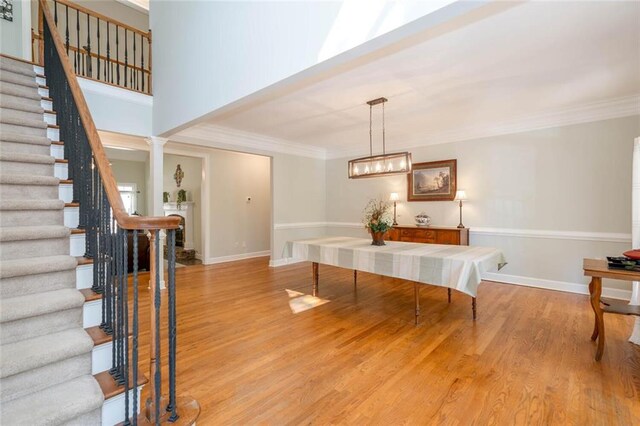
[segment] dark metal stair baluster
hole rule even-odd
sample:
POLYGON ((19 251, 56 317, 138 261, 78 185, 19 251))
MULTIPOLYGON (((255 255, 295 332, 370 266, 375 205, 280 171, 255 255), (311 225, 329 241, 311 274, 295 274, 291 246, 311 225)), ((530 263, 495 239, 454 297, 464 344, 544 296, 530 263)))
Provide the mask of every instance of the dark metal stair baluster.
POLYGON ((85 51, 86 49, 87 60, 86 58, 87 64, 87 70, 88 76, 92 78, 93 77, 92 68, 91 45, 91 39, 90 20, 90 16, 91 15, 87 14, 87 45, 85 51))
POLYGON ((125 54, 124 61, 124 86, 127 87, 128 83, 128 73, 127 75, 128 69, 128 32, 126 28, 124 28, 125 42, 125 49, 124 56, 125 54))
POLYGON ((136 33, 132 31, 133 41, 133 67, 132 78, 131 87, 137 89, 137 80, 136 59, 136 33))
POLYGON ((100 67, 101 53, 100 32, 100 19, 97 19, 97 42, 98 50, 96 60, 97 78, 99 81, 100 77, 100 67))
POLYGON ((176 290, 175 267, 176 257, 175 253, 176 231, 173 229, 168 231, 168 281, 167 285, 168 291, 168 340, 169 374, 169 403, 166 409, 170 413, 169 422, 175 422, 179 417, 177 412, 176 395, 176 345, 177 341, 176 318, 176 290))
POLYGON ((145 90, 145 78, 144 57, 144 40, 141 36, 141 89, 143 93, 145 90))
POLYGON ((68 9, 69 9, 68 5, 65 5, 65 45, 67 57, 69 54, 69 16, 68 9))
POLYGON ((117 84, 120 85, 120 66, 119 59, 120 61, 119 52, 119 28, 117 24, 116 27, 116 68, 117 80, 117 84))
POLYGON ((133 394, 133 403, 132 412, 134 413, 133 420, 133 424, 137 426, 138 400, 137 384, 138 382, 138 336, 139 331, 138 326, 138 249, 138 230, 133 230, 133 278, 132 282, 133 288, 133 312, 132 325, 133 329, 132 346, 132 382, 134 391, 133 394))

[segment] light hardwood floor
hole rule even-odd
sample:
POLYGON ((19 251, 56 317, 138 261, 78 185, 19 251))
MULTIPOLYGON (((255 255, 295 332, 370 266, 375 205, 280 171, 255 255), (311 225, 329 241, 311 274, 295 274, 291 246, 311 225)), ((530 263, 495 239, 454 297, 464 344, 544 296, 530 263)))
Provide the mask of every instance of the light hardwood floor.
MULTIPOLYGON (((311 267, 308 263, 270 269, 267 257, 224 264, 177 269, 178 325, 178 394, 189 394, 200 402, 203 411, 197 425, 256 424, 289 425, 308 424, 490 424, 501 425, 526 424, 589 425, 593 424, 640 425, 640 349, 626 341, 633 319, 620 316, 605 316, 607 339, 603 361, 594 362, 595 345, 590 339, 594 317, 586 296, 487 282, 481 285, 478 298, 478 320, 473 323, 469 297, 455 291, 450 305, 444 288, 426 286, 421 289, 422 317, 420 326, 413 325, 413 285, 404 281, 360 272, 357 293, 352 286, 352 271, 320 265, 320 296, 332 302, 299 314, 291 314, 285 288, 311 293, 311 267)), ((141 369, 148 371, 148 319, 143 316, 141 340, 141 369)), ((144 276, 141 282, 142 312, 148 312, 148 293, 144 276)))

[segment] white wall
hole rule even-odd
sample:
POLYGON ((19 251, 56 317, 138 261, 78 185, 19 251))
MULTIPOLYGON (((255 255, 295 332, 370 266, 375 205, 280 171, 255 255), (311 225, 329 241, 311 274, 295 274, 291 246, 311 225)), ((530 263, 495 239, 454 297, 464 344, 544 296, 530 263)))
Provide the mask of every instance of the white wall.
POLYGON ((202 159, 195 157, 181 156, 170 154, 165 154, 163 161, 163 192, 169 192, 171 202, 176 202, 178 190, 184 189, 187 193, 187 201, 194 201, 194 222, 193 226, 194 234, 194 247, 198 255, 203 254, 202 245, 202 225, 201 212, 203 205, 201 194, 202 184, 202 159), (181 182, 181 186, 178 188, 173 176, 179 163, 184 173, 184 177, 181 182))
POLYGON ((258 254, 267 255, 270 249, 271 196, 270 159, 264 156, 251 155, 215 149, 210 155, 209 181, 211 190, 210 205, 207 213, 211 220, 211 237, 209 241, 209 257, 207 263, 220 261, 226 259, 258 254))
POLYGON ((31 24, 30 5, 29 0, 13 0, 13 21, 8 21, 0 18, 0 53, 31 61, 31 41, 30 28, 31 24))
MULTIPOLYGON (((151 1, 150 18, 154 47, 154 134, 161 134, 353 48, 425 15, 448 4, 452 0, 394 2, 383 0, 365 1, 312 1, 294 2, 272 1, 151 1)), ((485 2, 471 2, 452 5, 449 15, 476 7, 485 2)))
POLYGON ((145 171, 148 166, 143 162, 122 160, 118 159, 110 159, 111 167, 117 183, 135 183, 137 187, 137 212, 141 215, 147 215, 146 203, 147 204, 146 178, 145 171))
MULTIPOLYGON (((458 188, 466 190, 469 201, 463 206, 464 224, 471 228, 471 244, 497 247, 503 249, 510 264, 502 270, 503 279, 521 282, 534 282, 550 285, 574 285, 571 289, 585 291, 587 281, 582 276, 582 259, 586 257, 601 257, 620 254, 630 248, 631 210, 631 158, 633 139, 640 134, 640 117, 636 116, 576 125, 411 149, 414 163, 457 158, 458 174, 458 188)), ((455 202, 406 202, 407 183, 405 176, 370 179, 348 180, 346 170, 347 159, 327 160, 327 233, 332 234, 346 234, 365 235, 359 225, 362 210, 368 198, 378 196, 388 197, 390 192, 398 192, 402 199, 398 207, 398 223, 412 224, 414 215, 423 211, 431 216, 434 225, 453 226, 458 225, 458 208, 455 202)), ((629 289, 628 283, 611 281, 605 285, 617 289, 629 289)))

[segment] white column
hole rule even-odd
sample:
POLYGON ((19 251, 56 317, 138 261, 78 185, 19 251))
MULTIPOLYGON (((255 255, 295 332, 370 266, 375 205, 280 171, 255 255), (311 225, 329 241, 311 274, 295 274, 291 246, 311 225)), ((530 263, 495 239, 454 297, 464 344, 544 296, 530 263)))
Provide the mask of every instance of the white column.
MULTIPOLYGON (((635 139, 634 144, 634 148, 632 164, 632 248, 640 248, 640 137, 635 139)), ((636 317, 633 331, 629 339, 630 342, 640 345, 640 317, 636 317)), ((632 295, 630 305, 640 305, 640 282, 633 282, 632 287, 632 295)))
MULTIPOLYGON (((150 147, 150 187, 148 190, 150 194, 151 205, 149 207, 149 216, 164 216, 163 201, 163 166, 164 146, 169 139, 153 136, 145 139, 150 147)), ((162 273, 162 278, 160 284, 161 290, 166 288, 165 284, 164 261, 163 256, 161 251, 159 264, 157 266, 162 273)), ((160 232, 160 249, 162 250, 164 246, 166 236, 165 232, 160 232)))

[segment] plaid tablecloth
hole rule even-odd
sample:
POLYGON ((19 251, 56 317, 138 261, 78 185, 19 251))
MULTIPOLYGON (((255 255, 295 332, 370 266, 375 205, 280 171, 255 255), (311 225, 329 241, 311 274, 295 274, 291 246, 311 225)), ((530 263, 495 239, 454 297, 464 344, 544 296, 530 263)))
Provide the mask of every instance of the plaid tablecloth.
POLYGON ((484 272, 494 272, 506 264, 505 258, 502 252, 496 248, 413 243, 386 241, 386 246, 372 246, 370 239, 343 237, 327 237, 304 240, 289 241, 284 249, 287 257, 383 275, 433 285, 452 288, 475 297, 484 272))

